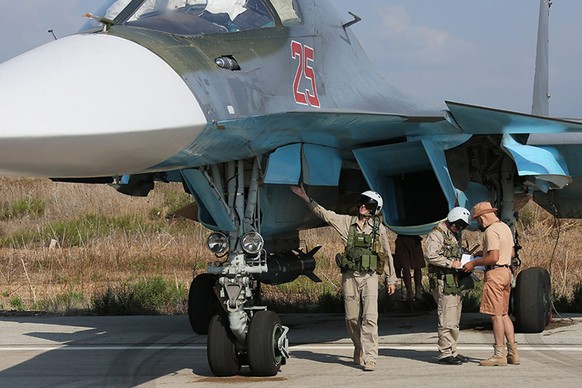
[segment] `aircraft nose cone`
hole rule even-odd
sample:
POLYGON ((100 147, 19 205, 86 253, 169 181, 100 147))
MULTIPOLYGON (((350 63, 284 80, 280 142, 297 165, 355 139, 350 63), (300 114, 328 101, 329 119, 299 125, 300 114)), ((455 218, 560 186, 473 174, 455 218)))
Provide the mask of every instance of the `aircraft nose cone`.
POLYGON ((71 177, 109 176, 142 171, 169 158, 193 142, 206 124, 204 114, 192 93, 179 75, 165 62, 152 52, 137 44, 124 39, 103 34, 72 35, 52 42, 0 64, 0 175, 71 177))

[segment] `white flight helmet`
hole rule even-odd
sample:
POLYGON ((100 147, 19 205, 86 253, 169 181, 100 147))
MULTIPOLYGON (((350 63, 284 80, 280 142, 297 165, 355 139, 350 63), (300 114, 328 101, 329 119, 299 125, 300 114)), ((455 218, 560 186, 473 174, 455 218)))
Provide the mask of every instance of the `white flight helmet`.
POLYGON ((447 221, 451 224, 455 225, 462 230, 468 226, 470 222, 470 211, 463 207, 455 207, 450 210, 447 216, 447 221))
POLYGON ((366 191, 362 193, 357 201, 358 207, 362 204, 366 205, 372 215, 376 215, 380 214, 383 205, 383 201, 381 195, 374 191, 366 191))

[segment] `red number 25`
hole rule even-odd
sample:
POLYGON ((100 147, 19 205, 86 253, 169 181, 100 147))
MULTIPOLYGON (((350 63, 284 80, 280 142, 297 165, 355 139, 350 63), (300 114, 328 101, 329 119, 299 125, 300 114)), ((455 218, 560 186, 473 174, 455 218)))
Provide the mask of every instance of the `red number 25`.
POLYGON ((297 69, 293 84, 293 90, 295 102, 302 105, 310 105, 313 107, 320 108, 320 103, 318 97, 314 70, 310 63, 314 61, 314 49, 296 41, 291 41, 291 47, 292 59, 298 59, 298 64, 297 69), (310 88, 305 88, 303 92, 300 89, 301 80, 305 78, 310 82, 310 88))

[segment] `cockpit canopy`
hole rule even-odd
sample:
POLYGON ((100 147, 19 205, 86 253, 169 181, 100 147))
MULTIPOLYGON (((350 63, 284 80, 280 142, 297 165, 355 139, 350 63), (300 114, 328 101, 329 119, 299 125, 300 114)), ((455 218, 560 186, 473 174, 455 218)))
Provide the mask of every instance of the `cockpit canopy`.
POLYGON ((101 15, 107 19, 112 20, 117 24, 122 24, 182 35, 196 35, 218 33, 226 33, 254 29, 274 27, 277 21, 276 16, 285 25, 293 24, 301 22, 295 0, 131 0, 119 0, 109 2, 102 11, 101 15), (273 8, 277 15, 273 15, 273 8))

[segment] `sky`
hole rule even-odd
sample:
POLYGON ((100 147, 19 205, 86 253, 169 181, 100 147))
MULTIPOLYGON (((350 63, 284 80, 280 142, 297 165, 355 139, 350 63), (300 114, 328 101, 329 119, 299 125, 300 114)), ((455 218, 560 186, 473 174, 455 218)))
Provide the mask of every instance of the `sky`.
MULTIPOLYGON (((538 0, 331 0, 347 22, 350 18, 348 10, 361 17, 362 21, 351 27, 377 69, 393 86, 423 102, 427 108, 444 108, 443 102, 447 100, 527 113, 531 112, 539 4, 538 0)), ((76 32, 85 22, 84 14, 98 9, 103 0, 0 0, 0 63, 33 48, 53 40, 50 30, 59 38, 76 32)), ((550 116, 582 118, 582 25, 579 21, 582 11, 582 0, 553 0, 550 15, 550 116)))

